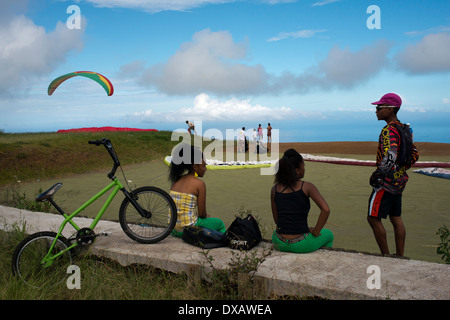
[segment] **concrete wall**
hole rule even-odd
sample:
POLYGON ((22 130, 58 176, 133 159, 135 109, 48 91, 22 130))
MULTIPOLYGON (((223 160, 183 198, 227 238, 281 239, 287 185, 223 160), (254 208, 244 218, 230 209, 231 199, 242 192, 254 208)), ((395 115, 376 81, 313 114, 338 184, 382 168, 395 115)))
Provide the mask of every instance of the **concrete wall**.
MULTIPOLYGON (((309 297, 314 296, 329 299, 379 299, 408 300, 412 299, 429 300, 450 300, 450 265, 403 259, 332 249, 322 249, 308 254, 296 254, 273 251, 268 255, 255 274, 253 285, 264 291, 266 296, 277 295, 296 295, 300 297, 309 297)), ((99 237, 91 249, 92 254, 117 260, 122 266, 136 263, 149 265, 176 273, 199 274, 204 277, 212 270, 205 257, 205 252, 200 249, 171 236, 157 244, 147 245, 134 242, 123 233, 118 223, 107 221, 100 221, 95 231, 112 233, 107 237, 99 237)), ((7 229, 15 224, 21 226, 25 222, 29 233, 40 231, 56 231, 62 221, 62 216, 43 213, 31 212, 8 207, 0 206, 0 228, 7 229)), ((245 255, 251 252, 241 252, 227 248, 216 248, 207 252, 213 259, 212 264, 215 269, 227 269, 231 260, 238 254, 245 255)), ((271 249, 271 243, 262 242, 253 249, 256 255, 260 256, 271 249)), ((76 218, 76 223, 81 227, 88 227, 92 219, 76 218)), ((70 236, 75 229, 68 225, 65 235, 70 236)))

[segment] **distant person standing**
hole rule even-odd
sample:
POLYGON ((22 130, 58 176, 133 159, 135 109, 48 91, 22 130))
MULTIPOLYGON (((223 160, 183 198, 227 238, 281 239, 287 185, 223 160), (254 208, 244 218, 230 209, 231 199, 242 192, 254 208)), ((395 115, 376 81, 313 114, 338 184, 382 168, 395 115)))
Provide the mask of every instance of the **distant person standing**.
POLYGON ((254 152, 256 153, 258 151, 257 144, 258 144, 257 139, 257 134, 256 129, 253 129, 252 137, 253 139, 253 143, 255 146, 254 152))
MULTIPOLYGON (((410 127, 411 136, 413 139, 413 129, 410 127)), ((407 123, 408 126, 410 126, 410 125, 411 124, 407 123)))
POLYGON ((263 130, 261 126, 261 124, 259 124, 258 131, 258 139, 261 143, 262 142, 263 136, 263 130))
MULTIPOLYGON (((406 230, 401 217, 402 193, 409 178, 406 172, 412 164, 407 166, 397 163, 401 144, 401 136, 397 126, 404 126, 398 119, 397 115, 402 103, 401 97, 393 93, 387 93, 380 100, 372 103, 376 108, 376 114, 379 121, 386 121, 387 125, 383 128, 379 137, 379 144, 376 159, 376 164, 377 168, 370 177, 370 184, 373 188, 369 201, 368 216, 368 222, 372 229, 377 243, 382 254, 389 254, 386 232, 381 219, 386 219, 388 215, 394 228, 396 251, 395 255, 403 256, 406 236, 406 230)), ((420 158, 416 147, 413 144, 413 164, 420 158)))
POLYGON ((244 128, 243 126, 238 135, 238 152, 241 153, 245 152, 245 144, 246 140, 245 131, 245 126, 244 128))
POLYGON ((197 134, 195 130, 195 125, 187 120, 186 123, 188 125, 188 129, 189 135, 190 133, 191 135, 193 130, 196 136, 197 134))
POLYGON ((271 133, 272 128, 270 124, 271 123, 268 123, 267 132, 267 139, 268 141, 266 142, 270 143, 272 142, 271 133))

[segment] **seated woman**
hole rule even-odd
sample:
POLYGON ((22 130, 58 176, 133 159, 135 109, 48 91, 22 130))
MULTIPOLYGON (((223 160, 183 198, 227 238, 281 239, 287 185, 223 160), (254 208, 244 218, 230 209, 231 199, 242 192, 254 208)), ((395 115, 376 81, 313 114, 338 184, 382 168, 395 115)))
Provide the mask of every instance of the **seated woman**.
POLYGON ((172 233, 174 236, 181 237, 185 226, 192 225, 196 225, 225 233, 226 229, 222 220, 218 218, 212 218, 207 214, 206 207, 206 183, 197 177, 203 177, 207 169, 206 164, 201 151, 189 145, 183 145, 175 149, 170 166, 169 179, 172 183, 170 193, 177 207, 177 222, 172 233))
POLYGON ((305 165, 302 157, 295 149, 290 149, 285 152, 283 157, 278 162, 278 170, 275 176, 275 184, 271 190, 271 204, 273 217, 277 227, 272 236, 272 241, 275 247, 281 251, 300 253, 306 253, 314 251, 324 246, 331 247, 333 243, 334 237, 331 231, 323 228, 328 218, 330 211, 329 206, 316 187, 311 183, 302 180, 305 173, 305 165), (315 227, 308 227, 308 223, 307 219, 310 208, 310 197, 320 209, 320 213, 315 227))

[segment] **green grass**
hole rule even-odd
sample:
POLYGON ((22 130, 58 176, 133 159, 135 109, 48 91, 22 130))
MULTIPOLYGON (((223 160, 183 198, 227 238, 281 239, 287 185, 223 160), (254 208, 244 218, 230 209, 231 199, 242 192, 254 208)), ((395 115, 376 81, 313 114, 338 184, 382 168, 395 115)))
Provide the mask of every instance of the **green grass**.
POLYGON ((22 182, 60 177, 65 177, 77 174, 96 171, 105 168, 112 167, 110 156, 102 146, 89 145, 87 141, 105 138, 110 138, 122 164, 134 164, 158 159, 163 155, 169 154, 173 146, 179 142, 171 140, 171 132, 167 131, 159 132, 111 132, 89 133, 60 133, 50 132, 46 133, 0 134, 0 186, 8 185, 18 181, 22 182))
POLYGON ((134 265, 123 267, 113 260, 100 259, 90 255, 86 255, 76 261, 76 265, 80 268, 81 280, 81 289, 69 289, 65 281, 53 286, 50 279, 50 283, 40 288, 31 287, 12 276, 11 265, 11 257, 18 242, 25 236, 19 227, 11 232, 0 231, 0 244, 2 249, 0 253, 0 300, 114 300, 170 300, 199 299, 204 298, 208 291, 194 291, 192 283, 187 279, 186 275, 179 275, 143 265, 134 265))

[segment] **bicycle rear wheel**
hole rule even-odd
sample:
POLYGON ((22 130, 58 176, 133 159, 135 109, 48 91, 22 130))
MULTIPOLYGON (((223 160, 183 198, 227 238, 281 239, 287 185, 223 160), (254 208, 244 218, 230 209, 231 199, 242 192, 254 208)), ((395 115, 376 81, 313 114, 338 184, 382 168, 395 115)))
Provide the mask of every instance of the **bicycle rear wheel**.
MULTIPOLYGON (((53 232, 38 232, 27 237, 18 245, 13 255, 12 262, 12 266, 13 274, 26 283, 34 287, 39 287, 45 284, 55 285, 64 280, 67 276, 67 267, 72 264, 72 257, 73 253, 69 250, 54 260, 50 266, 45 266, 41 263, 43 258, 46 256, 57 234, 53 232)), ((65 237, 60 236, 57 241, 51 253, 54 255, 68 248, 65 237)))
POLYGON ((140 243, 144 243, 149 244, 158 242, 164 239, 170 234, 174 227, 177 219, 177 210, 174 202, 170 195, 163 190, 156 187, 151 187, 147 186, 136 189, 131 194, 136 201, 146 212, 150 213, 150 218, 145 218, 139 213, 127 197, 124 199, 121 205, 119 213, 119 218, 120 224, 124 232, 132 239, 140 243))

